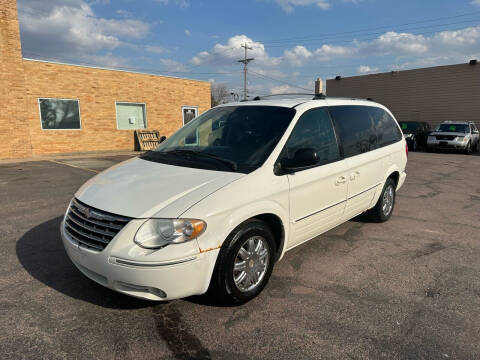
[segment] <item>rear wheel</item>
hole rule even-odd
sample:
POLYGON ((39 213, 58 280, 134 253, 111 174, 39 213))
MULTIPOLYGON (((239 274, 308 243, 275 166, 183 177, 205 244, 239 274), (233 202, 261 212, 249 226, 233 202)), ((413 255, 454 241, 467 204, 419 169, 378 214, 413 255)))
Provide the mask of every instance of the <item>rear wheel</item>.
POLYGON ((392 215, 395 203, 396 193, 396 185, 394 181, 389 177, 385 183, 384 187, 375 207, 368 211, 368 214, 373 221, 378 222, 386 222, 392 215))
POLYGON ((238 226, 227 239, 220 250, 212 277, 209 291, 211 296, 224 303, 235 304, 243 303, 252 299, 260 293, 268 282, 273 269, 274 255, 276 250, 273 234, 268 226, 260 220, 252 219, 238 226))

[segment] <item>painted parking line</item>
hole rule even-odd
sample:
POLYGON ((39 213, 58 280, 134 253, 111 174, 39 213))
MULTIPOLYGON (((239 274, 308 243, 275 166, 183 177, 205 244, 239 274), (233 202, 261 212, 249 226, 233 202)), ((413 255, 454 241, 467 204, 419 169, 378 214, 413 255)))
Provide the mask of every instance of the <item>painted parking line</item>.
POLYGON ((95 173, 99 173, 101 171, 88 168, 78 166, 71 164, 66 163, 54 160, 47 160, 54 163, 63 165, 71 167, 88 171, 95 173))

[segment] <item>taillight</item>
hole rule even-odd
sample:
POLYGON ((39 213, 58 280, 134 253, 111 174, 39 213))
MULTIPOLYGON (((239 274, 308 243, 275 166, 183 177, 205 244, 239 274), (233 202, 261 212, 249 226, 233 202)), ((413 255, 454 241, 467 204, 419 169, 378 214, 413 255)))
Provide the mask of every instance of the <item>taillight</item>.
POLYGON ((408 144, 407 143, 405 149, 406 151, 406 155, 408 159, 408 144))

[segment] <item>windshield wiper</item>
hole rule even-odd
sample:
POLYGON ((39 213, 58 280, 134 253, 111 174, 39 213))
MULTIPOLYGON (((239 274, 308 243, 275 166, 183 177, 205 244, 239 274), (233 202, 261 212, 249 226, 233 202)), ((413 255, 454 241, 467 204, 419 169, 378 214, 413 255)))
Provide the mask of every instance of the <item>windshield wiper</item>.
POLYGON ((168 154, 185 154, 197 156, 201 156, 221 162, 226 165, 230 167, 232 170, 237 171, 238 167, 238 165, 235 161, 223 158, 211 153, 184 149, 175 149, 177 150, 172 150, 165 153, 168 154))

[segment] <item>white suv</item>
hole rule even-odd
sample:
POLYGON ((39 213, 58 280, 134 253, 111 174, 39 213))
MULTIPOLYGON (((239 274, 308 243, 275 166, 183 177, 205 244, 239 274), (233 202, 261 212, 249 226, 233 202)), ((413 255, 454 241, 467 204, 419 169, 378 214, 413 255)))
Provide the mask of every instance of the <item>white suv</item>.
POLYGON ((97 175, 80 188, 71 202, 61 226, 63 242, 69 256, 78 269, 94 281, 125 294, 153 300, 167 300, 205 293, 209 289, 217 298, 236 303, 247 301, 260 293, 268 281, 275 262, 281 259, 285 252, 368 210, 372 219, 381 222, 388 220, 393 211, 396 191, 403 185, 406 176, 407 150, 405 140, 393 115, 382 105, 364 100, 322 98, 312 99, 264 100, 223 105, 209 110, 180 129, 156 149, 117 165, 97 175))

